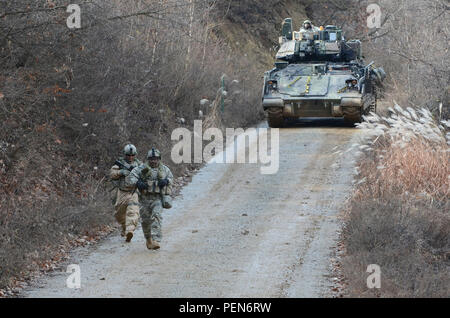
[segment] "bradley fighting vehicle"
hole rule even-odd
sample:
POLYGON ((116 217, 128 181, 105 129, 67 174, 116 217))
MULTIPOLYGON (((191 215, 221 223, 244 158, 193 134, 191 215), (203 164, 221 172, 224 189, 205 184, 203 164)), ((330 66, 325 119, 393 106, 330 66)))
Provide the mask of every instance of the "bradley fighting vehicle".
POLYGON ((265 73, 263 93, 263 108, 267 112, 269 126, 275 128, 282 127, 288 118, 316 117, 328 117, 343 118, 350 123, 356 123, 361 122, 362 116, 371 112, 376 112, 377 103, 376 88, 381 85, 386 76, 383 68, 374 68, 373 62, 366 66, 362 60, 361 47, 361 42, 357 40, 345 41, 341 30, 335 26, 321 27, 319 32, 303 33, 293 31, 292 19, 284 19, 282 35, 280 42, 281 46, 276 56, 275 68, 265 73))

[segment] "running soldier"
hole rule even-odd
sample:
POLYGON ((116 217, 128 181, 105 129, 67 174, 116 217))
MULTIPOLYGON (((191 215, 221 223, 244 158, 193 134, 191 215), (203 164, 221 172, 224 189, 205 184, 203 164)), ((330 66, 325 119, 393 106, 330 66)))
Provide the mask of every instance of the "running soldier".
POLYGON ((125 179, 131 172, 135 168, 142 164, 137 158, 136 160, 137 151, 135 146, 131 144, 127 144, 123 150, 124 157, 119 158, 112 167, 110 171, 110 178, 114 184, 113 195, 113 202, 115 209, 115 218, 121 226, 121 236, 126 236, 126 242, 130 242, 132 238, 139 221, 139 203, 138 192, 127 190, 125 183, 125 179))
POLYGON ((163 208, 171 208, 171 193, 173 181, 173 176, 169 168, 161 162, 161 154, 159 150, 152 148, 147 155, 148 162, 132 170, 126 179, 126 186, 131 189, 138 189, 140 194, 139 199, 142 208, 141 215, 143 232, 146 239, 146 248, 155 250, 160 248, 160 244, 162 237, 161 225, 163 208))

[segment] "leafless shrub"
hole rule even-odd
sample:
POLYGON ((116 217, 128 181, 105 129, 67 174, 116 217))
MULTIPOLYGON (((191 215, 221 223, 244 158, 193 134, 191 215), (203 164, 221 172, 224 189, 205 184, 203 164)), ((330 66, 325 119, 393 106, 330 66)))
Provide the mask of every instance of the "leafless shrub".
MULTIPOLYGON (((449 260, 448 249, 450 245, 448 234, 450 230, 450 218, 442 206, 436 207, 425 201, 408 202, 391 196, 388 200, 373 199, 361 200, 353 200, 343 235, 347 250, 343 262, 344 273, 348 280, 348 288, 349 296, 356 297, 448 297, 449 291, 449 260), (381 269, 381 290, 371 290, 367 288, 366 279, 368 275, 365 270, 369 264, 378 264, 381 269)), ((450 207, 447 201, 446 207, 447 211, 450 207)))
POLYGON ((67 194, 51 194, 46 201, 40 201, 24 202, 20 200, 13 201, 9 200, 0 213, 0 258, 1 262, 0 279, 0 286, 5 286, 9 284, 12 277, 26 277, 29 271, 39 270, 43 269, 38 265, 44 260, 50 260, 58 254, 60 248, 56 248, 68 235, 77 236, 87 236, 94 235, 96 230, 100 227, 111 222, 113 218, 112 208, 105 197, 105 192, 96 187, 101 185, 97 182, 92 182, 93 186, 86 191, 81 198, 75 198, 67 194))

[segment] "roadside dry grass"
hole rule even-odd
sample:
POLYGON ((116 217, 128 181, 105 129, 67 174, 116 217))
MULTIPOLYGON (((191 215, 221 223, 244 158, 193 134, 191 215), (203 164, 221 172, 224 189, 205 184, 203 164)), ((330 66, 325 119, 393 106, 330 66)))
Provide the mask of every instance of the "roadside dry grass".
POLYGON ((356 187, 347 212, 343 238, 346 248, 346 255, 343 260, 344 274, 347 278, 348 296, 362 297, 449 297, 450 251, 450 176, 449 121, 437 123, 427 109, 415 110, 409 107, 406 111, 396 105, 388 117, 371 116, 359 127, 366 131, 368 136, 358 145, 353 146, 362 152, 357 169, 356 187), (368 275, 366 271, 369 264, 378 264, 381 268, 381 289, 368 290, 366 282, 368 275))

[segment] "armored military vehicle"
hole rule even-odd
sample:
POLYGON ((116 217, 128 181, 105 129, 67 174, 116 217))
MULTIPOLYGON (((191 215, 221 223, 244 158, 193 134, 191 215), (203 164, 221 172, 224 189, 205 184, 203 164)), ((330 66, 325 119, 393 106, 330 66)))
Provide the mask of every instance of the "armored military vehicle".
POLYGON ((263 108, 267 112, 269 126, 275 128, 283 127, 286 119, 292 118, 317 117, 328 117, 343 118, 350 123, 357 123, 362 121, 362 116, 371 112, 376 112, 377 102, 377 86, 381 86, 386 74, 382 68, 375 68, 372 63, 365 65, 362 59, 361 42, 357 40, 346 41, 340 28, 332 25, 321 27, 320 31, 307 33, 293 31, 292 19, 284 19, 280 41, 280 48, 276 56, 275 68, 265 73, 263 92, 263 108))

